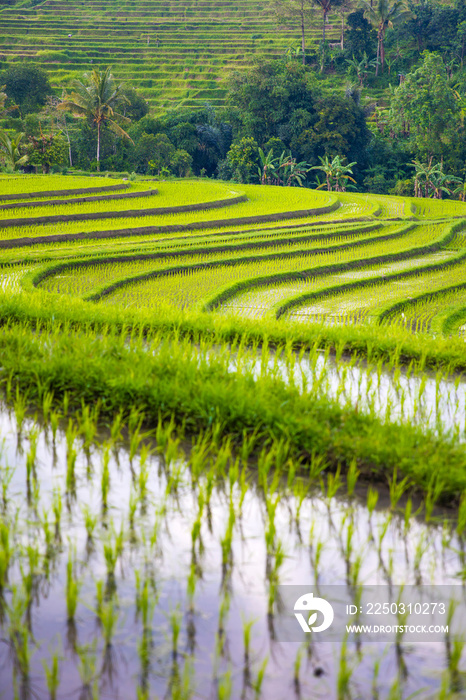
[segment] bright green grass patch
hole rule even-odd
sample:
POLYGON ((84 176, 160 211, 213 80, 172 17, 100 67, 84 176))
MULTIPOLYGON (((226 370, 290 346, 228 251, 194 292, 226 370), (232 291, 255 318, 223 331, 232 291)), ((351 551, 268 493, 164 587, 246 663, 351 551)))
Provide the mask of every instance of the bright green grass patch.
MULTIPOLYGON (((249 200, 235 205, 234 210, 227 215, 220 211, 212 210, 139 217, 135 218, 127 217, 123 220, 110 218, 96 221, 84 221, 60 223, 58 232, 56 223, 37 226, 31 225, 10 227, 0 231, 0 237, 4 240, 16 238, 98 231, 106 231, 131 228, 135 229, 146 226, 174 226, 179 225, 188 226, 193 222, 212 221, 277 214, 302 210, 304 219, 306 210, 325 207, 335 202, 335 196, 328 193, 298 188, 264 187, 245 184, 242 188, 249 200)), ((188 193, 192 185, 199 183, 199 201, 209 201, 209 197, 202 193, 202 180, 191 183, 182 182, 180 188, 176 187, 181 183, 165 183, 172 186, 166 192, 173 206, 180 206, 187 202, 183 197, 183 192, 188 193)), ((162 206, 163 188, 160 188, 160 200, 157 196, 157 206, 162 206)), ((225 225, 232 226, 231 222, 225 225)))
POLYGON ((157 189, 159 193, 152 197, 146 197, 117 200, 89 202, 74 204, 28 208, 18 206, 17 208, 0 211, 0 220, 23 217, 27 218, 49 216, 81 214, 103 212, 179 206, 229 199, 242 195, 241 191, 222 184, 209 182, 205 184, 200 181, 181 181, 175 182, 149 183, 155 185, 151 188, 148 183, 143 185, 139 183, 129 191, 157 189))
POLYGON ((340 316, 348 317, 352 321, 368 320, 368 316, 378 316, 380 309, 388 303, 416 296, 427 289, 433 292, 454 284, 463 282, 466 274, 466 260, 462 259, 456 263, 452 262, 437 270, 422 271, 422 269, 397 279, 383 281, 361 287, 354 286, 352 289, 340 292, 334 290, 330 296, 294 308, 289 314, 290 318, 316 317, 320 320, 325 317, 340 316))
POLYGON ((418 227, 405 236, 382 242, 372 241, 368 244, 343 250, 338 249, 315 253, 309 252, 295 258, 278 257, 272 260, 254 261, 206 269, 188 269, 175 273, 141 281, 135 281, 105 297, 103 302, 139 307, 156 308, 162 303, 171 303, 180 308, 187 308, 198 304, 225 285, 256 277, 304 270, 309 271, 314 267, 335 264, 377 255, 400 252, 410 247, 425 245, 436 241, 445 225, 428 225, 418 227))
POLYGON ((71 189, 107 187, 122 182, 103 177, 68 177, 61 175, 36 175, 32 176, 28 175, 10 174, 0 174, 0 201, 2 195, 10 195, 18 193, 22 193, 71 189))

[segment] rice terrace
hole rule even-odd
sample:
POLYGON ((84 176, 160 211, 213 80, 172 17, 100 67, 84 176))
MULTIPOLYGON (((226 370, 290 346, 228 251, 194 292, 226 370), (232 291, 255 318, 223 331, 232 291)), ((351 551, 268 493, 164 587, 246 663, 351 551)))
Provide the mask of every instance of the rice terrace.
POLYGON ((466 695, 466 5, 463 0, 241 0, 177 0, 0 0, 0 700, 462 700, 466 695))
POLYGON ((461 584, 465 568, 462 540, 466 524, 465 390, 463 325, 466 321, 466 206, 463 202, 367 195, 196 180, 124 182, 101 177, 3 176, 1 213, 2 311, 2 509, 0 570, 2 597, 2 689, 5 697, 61 697, 62 687, 74 697, 231 697, 373 697, 403 697, 422 687, 425 697, 460 697, 462 640, 446 638, 442 644, 392 645, 319 644, 317 634, 304 644, 280 644, 273 629, 280 584, 342 584, 354 591, 363 583, 404 584, 461 584))

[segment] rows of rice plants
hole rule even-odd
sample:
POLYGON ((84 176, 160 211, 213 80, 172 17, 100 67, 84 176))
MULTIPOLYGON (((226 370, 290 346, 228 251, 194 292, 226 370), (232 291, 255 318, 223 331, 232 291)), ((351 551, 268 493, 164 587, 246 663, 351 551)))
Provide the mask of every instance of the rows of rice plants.
POLYGON ((443 291, 421 294, 419 298, 405 301, 391 308, 385 309, 382 317, 383 323, 398 324, 415 332, 427 332, 432 331, 441 332, 441 324, 456 306, 460 307, 466 304, 466 290, 461 286, 443 291))
MULTIPOLYGON (((91 176, 86 177, 76 176, 65 178, 61 175, 36 175, 32 178, 25 177, 21 175, 7 174, 0 174, 0 188, 1 196, 11 196, 16 194, 41 192, 42 191, 70 190, 84 188, 91 188, 95 189, 112 186, 120 182, 103 177, 91 176)), ((131 183, 131 187, 140 186, 142 183, 131 183)), ((30 201, 29 196, 27 201, 30 201)))
MULTIPOLYGON (((34 242, 46 226, 30 224, 31 241, 19 248, 0 249, 0 357, 0 420, 3 442, 0 446, 0 685, 6 700, 41 698, 135 698, 280 700, 290 696, 404 700, 411 696, 457 700, 464 672, 463 626, 466 518, 466 424, 464 340, 427 336, 395 323, 381 327, 370 322, 390 305, 430 291, 432 302, 446 287, 463 283, 466 253, 460 242, 464 221, 453 222, 450 204, 421 221, 410 220, 410 201, 340 194, 340 209, 291 221, 227 224, 228 208, 215 211, 221 222, 209 229, 210 212, 172 215, 173 223, 197 222, 201 226, 124 238, 34 242), (434 645, 422 644, 402 633, 390 644, 370 646, 353 636, 323 644, 317 634, 283 645, 279 626, 288 602, 281 584, 312 584, 324 598, 326 583, 338 584, 352 602, 356 592, 373 582, 395 597, 408 586, 419 596, 423 585, 446 584, 450 629, 434 645), (278 313, 294 296, 318 293, 310 317, 278 313), (247 299, 273 311, 259 321, 235 305, 247 299), (230 289, 234 294, 208 312, 202 307, 230 289), (125 284, 92 303, 92 296, 120 282, 125 284)), ((264 213, 310 209, 310 203, 332 201, 329 193, 244 186, 249 201, 235 206, 264 213)), ((167 183, 164 199, 181 206, 190 197, 183 183, 167 183)), ((465 298, 443 293, 450 310, 465 298)), ((413 298, 413 313, 428 312, 413 298)), ((141 225, 128 217, 122 228, 141 225)), ((63 186, 73 188, 73 178, 63 178, 63 186)))
POLYGON ((369 277, 380 278, 378 277, 410 269, 417 269, 446 260, 445 253, 433 253, 419 258, 412 258, 390 263, 380 263, 358 266, 357 271, 351 272, 336 271, 317 277, 311 277, 304 279, 296 279, 291 282, 283 282, 279 284, 261 285, 236 294, 216 308, 217 313, 228 314, 233 313, 254 318, 275 315, 282 305, 287 300, 313 291, 337 286, 353 279, 365 279, 369 277))
MULTIPOLYGON (((157 197, 144 197, 107 201, 95 201, 74 203, 71 199, 70 203, 54 206, 47 205, 30 208, 22 206, 22 202, 18 202, 15 208, 2 209, 2 203, 0 195, 0 220, 19 218, 33 218, 37 217, 81 214, 111 211, 140 210, 150 208, 177 207, 173 200, 178 196, 184 205, 221 201, 235 198, 242 195, 242 192, 229 186, 218 183, 209 182, 205 185, 202 181, 194 181, 186 183, 178 183, 178 187, 172 182, 157 183, 156 187, 151 187, 155 183, 132 184, 130 189, 125 191, 133 192, 142 191, 157 190, 157 197)), ((14 194, 14 189, 10 187, 10 194, 14 194)), ((28 198, 27 203, 36 200, 28 198)), ((19 182, 15 187, 21 189, 19 182)), ((105 179, 99 178, 100 183, 105 179)), ((99 185, 93 183, 96 188, 99 185)))
POLYGON ((385 255, 390 253, 394 254, 411 247, 431 244, 440 236, 442 225, 429 224, 415 229, 405 236, 391 240, 379 245, 375 239, 365 245, 341 249, 341 247, 317 252, 308 252, 296 257, 286 258, 280 255, 273 259, 260 259, 236 261, 234 265, 228 264, 211 268, 188 268, 172 274, 168 269, 166 274, 139 281, 135 280, 105 297, 105 303, 114 303, 120 305, 158 307, 163 299, 164 304, 171 303, 182 308, 201 304, 221 288, 244 280, 267 276, 306 271, 306 276, 312 276, 312 269, 377 256, 381 248, 385 255))
MULTIPOLYGON (((92 220, 60 223, 60 235, 101 231, 117 231, 121 229, 136 229, 151 226, 165 227, 170 226, 185 226, 189 232, 189 224, 197 222, 225 220, 229 226, 235 225, 233 220, 261 216, 282 215, 288 212, 302 212, 298 218, 305 218, 307 211, 333 206, 337 201, 334 195, 317 191, 275 187, 265 190, 261 186, 247 185, 241 187, 248 200, 238 204, 226 215, 214 208, 203 211, 147 216, 125 217, 124 225, 121 218, 112 219, 111 217, 96 221, 92 220)), ((0 240, 28 237, 55 235, 57 231, 54 223, 37 225, 30 223, 22 226, 10 226, 0 229, 0 240)), ((189 196, 191 189, 191 183, 183 181, 178 190, 175 183, 166 183, 176 186, 167 192, 173 207, 182 206, 186 202, 191 203, 189 196)), ((157 196, 157 206, 162 206, 163 191, 161 187, 161 196, 157 196)), ((212 197, 204 198, 200 193, 200 203, 212 201, 212 197)), ((198 182, 198 188, 202 191, 202 182, 198 182)), ((78 211, 84 205, 77 205, 78 211)), ((71 213, 72 206, 66 210, 71 213)), ((238 221, 239 225, 247 222, 238 221)), ((220 185, 220 192, 224 186, 220 185)))
MULTIPOLYGON (((430 293, 463 282, 466 267, 466 263, 463 259, 456 263, 452 261, 446 266, 436 270, 431 269, 425 272, 421 270, 415 270, 395 279, 387 279, 362 286, 356 282, 350 289, 339 292, 338 288, 333 288, 328 295, 293 307, 289 313, 290 317, 296 319, 308 316, 323 315, 319 317, 344 318, 349 314, 352 320, 366 320, 370 317, 377 317, 380 313, 382 307, 389 303, 411 298, 422 293, 428 287, 430 293)), ((426 329, 414 327, 414 331, 426 329)))
MULTIPOLYGON (((216 210, 86 221, 86 211, 105 211, 106 203, 74 203, 59 210, 83 215, 83 221, 60 223, 60 235, 112 231, 111 240, 97 241, 80 237, 80 241, 53 239, 47 244, 46 237, 58 233, 54 224, 32 224, 38 216, 55 215, 56 207, 34 208, 30 226, 3 227, 0 234, 3 239, 22 238, 21 248, 4 251, 3 263, 62 261, 71 260, 67 267, 39 269, 39 283, 45 290, 93 298, 97 291, 105 305, 150 309, 170 305, 180 308, 221 308, 221 314, 280 315, 294 296, 350 284, 351 289, 324 302, 332 318, 347 311, 347 304, 354 309, 359 322, 374 315, 361 311, 365 307, 378 309, 385 302, 401 300, 422 288, 425 267, 434 264, 442 267, 452 255, 461 254, 463 236, 459 229, 452 235, 445 220, 465 209, 463 202, 417 201, 416 218, 421 212, 440 222, 402 223, 398 219, 410 219, 413 211, 411 199, 340 193, 337 200, 331 193, 294 189, 245 185, 239 190, 220 182, 158 182, 157 204, 175 207, 245 194, 247 201, 235 205, 233 221, 227 211, 216 210), (378 290, 387 285, 378 283, 371 302, 367 286, 363 292, 355 290, 358 281, 416 269, 419 280, 413 290, 407 281, 392 282, 397 291, 385 298, 378 290), (302 210, 302 222, 287 227, 286 222, 241 223, 243 218, 302 210), (320 208, 337 203, 337 208, 320 216, 305 216, 306 208, 320 208), (448 246, 451 252, 438 253, 439 244, 448 246), (42 238, 40 246, 30 245, 38 235, 42 238), (144 232, 141 238, 130 234, 138 229, 144 232), (361 305, 359 296, 362 292, 367 306, 361 305), (127 238, 118 238, 123 229, 127 238)), ((290 318, 326 314, 319 301, 317 310, 303 301, 305 311, 293 308, 290 318)), ((428 284, 444 286, 453 267, 444 272, 430 273, 425 278, 428 284)), ((9 192, 24 190, 23 178, 17 177, 9 186, 9 192)), ((131 203, 142 212, 148 204, 136 198, 131 203)), ((123 211, 129 204, 118 202, 118 208, 123 211)), ((17 209, 0 214, 6 218, 17 209)), ((37 177, 41 184, 48 178, 37 177)))
MULTIPOLYGON (((361 242, 367 240, 370 234, 374 235, 373 227, 356 227, 348 230, 339 230, 337 236, 333 228, 320 235, 310 228, 303 234, 302 230, 284 232, 277 241, 277 232, 272 240, 266 241, 258 234, 252 238, 248 236, 236 236, 233 243, 229 238, 227 246, 225 239, 218 241, 209 240, 207 246, 185 248, 186 241, 169 240, 164 245, 156 244, 157 252, 139 252, 145 259, 134 259, 134 255, 116 258, 86 259, 76 263, 68 263, 66 267, 62 265, 55 271, 56 265, 49 266, 38 272, 41 277, 40 286, 45 289, 63 293, 82 294, 111 280, 136 276, 147 270, 154 270, 174 266, 183 266, 210 263, 217 261, 226 260, 229 265, 235 264, 236 260, 245 260, 261 256, 264 260, 272 256, 285 257, 299 257, 306 251, 317 250, 314 254, 326 246, 330 252, 341 246, 349 246, 356 241, 361 242)), ((391 235, 392 227, 380 227, 378 232, 383 236, 391 235)))

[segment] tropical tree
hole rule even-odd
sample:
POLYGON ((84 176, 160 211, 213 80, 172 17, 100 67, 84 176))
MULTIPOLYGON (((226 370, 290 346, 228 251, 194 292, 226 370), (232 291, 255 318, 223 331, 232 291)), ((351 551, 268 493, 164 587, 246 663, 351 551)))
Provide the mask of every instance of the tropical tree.
POLYGON ((364 10, 364 17, 377 31, 378 46, 377 47, 377 58, 376 77, 378 74, 379 62, 383 71, 385 60, 385 49, 384 45, 385 35, 387 28, 392 29, 395 24, 405 19, 411 18, 412 14, 407 8, 403 0, 395 0, 391 5, 390 0, 377 0, 374 6, 373 1, 361 0, 361 6, 364 10))
POLYGON ((60 165, 65 162, 67 156, 68 146, 61 133, 56 133, 44 134, 40 128, 40 136, 29 135, 28 156, 29 163, 35 166, 41 166, 43 174, 49 173, 51 165, 60 165))
POLYGON ((97 126, 97 170, 100 170, 100 154, 101 132, 102 127, 105 123, 116 135, 132 141, 130 137, 116 121, 126 124, 130 124, 130 119, 115 111, 122 105, 130 102, 122 93, 122 85, 116 85, 114 78, 109 67, 102 70, 93 69, 91 73, 84 74, 83 81, 74 80, 72 84, 74 88, 70 95, 65 95, 57 109, 67 110, 79 117, 87 119, 97 126))
POLYGON ((455 91, 450 85, 445 67, 438 54, 424 52, 421 64, 414 70, 407 74, 403 82, 391 91, 389 121, 393 131, 410 141, 417 156, 426 161, 431 157, 439 160, 445 151, 445 146, 450 143, 462 120, 462 110, 464 106, 455 91))
POLYGON ((28 113, 37 112, 45 105, 47 96, 51 94, 52 90, 47 73, 40 67, 28 62, 20 62, 12 65, 2 74, 2 82, 5 83, 5 92, 9 98, 13 101, 23 117, 28 113))
POLYGON ((10 137, 7 132, 3 130, 0 130, 0 157, 8 167, 14 170, 19 166, 24 165, 28 159, 28 155, 21 155, 21 143, 25 135, 23 132, 10 137))
POLYGON ((314 0, 314 2, 320 9, 322 13, 322 21, 323 19, 322 28, 321 57, 321 62, 320 71, 323 72, 325 63, 326 51, 326 26, 328 15, 332 8, 332 6, 341 4, 342 0, 314 0))
POLYGON ((273 148, 270 149, 266 155, 260 147, 258 150, 259 152, 260 166, 258 166, 258 173, 261 184, 271 184, 271 181, 276 172, 277 168, 276 167, 279 159, 273 155, 273 148))
POLYGON ((415 159, 410 167, 415 167, 414 191, 416 197, 432 197, 438 199, 442 198, 443 193, 451 194, 452 192, 462 194, 464 191, 462 182, 460 178, 443 173, 443 163, 433 163, 432 156, 427 163, 423 163, 415 159), (454 191, 449 185, 458 185, 454 191))
POLYGON ((376 59, 369 59, 366 52, 364 50, 363 57, 360 61, 356 59, 354 55, 352 59, 345 59, 348 64, 348 71, 356 74, 359 81, 359 87, 363 88, 363 84, 369 73, 371 68, 376 67, 376 59))
POLYGON ((259 147, 260 166, 258 166, 258 173, 261 184, 268 184, 288 186, 298 185, 302 186, 306 175, 310 168, 309 164, 303 161, 298 163, 290 152, 287 156, 284 150, 279 157, 274 157, 272 148, 266 153, 259 147))
POLYGON ((328 15, 332 8, 332 5, 340 5, 342 0, 314 0, 315 4, 319 6, 321 10, 322 14, 323 23, 322 28, 322 42, 325 42, 326 38, 326 27, 327 19, 328 15))
POLYGON ((323 157, 319 157, 321 164, 320 166, 314 166, 309 170, 322 170, 326 177, 326 182, 318 185, 317 189, 321 189, 326 183, 328 191, 334 191, 345 192, 348 185, 348 181, 355 183, 356 181, 350 176, 354 173, 351 169, 357 162, 353 162, 348 164, 344 164, 344 159, 339 156, 335 156, 332 160, 327 156, 323 157))
POLYGON ((310 169, 310 165, 304 161, 298 162, 292 157, 291 152, 289 156, 281 166, 284 170, 283 175, 283 184, 286 186, 295 186, 293 185, 303 186, 303 181, 305 180, 307 173, 310 169))
POLYGON ((466 180, 462 181, 458 178, 460 182, 453 192, 454 195, 457 195, 460 200, 464 202, 466 201, 466 180))
POLYGON ((4 106, 9 96, 4 91, 6 86, 0 86, 0 118, 3 118, 7 116, 9 112, 13 111, 17 109, 17 105, 13 104, 8 107, 4 106))
POLYGON ((257 143, 253 137, 244 137, 232 144, 227 154, 227 160, 233 170, 234 178, 241 182, 249 183, 253 178, 253 173, 257 166, 257 162, 258 148, 257 143))
POLYGON ((306 30, 310 27, 313 20, 314 12, 313 5, 315 0, 272 0, 272 9, 275 15, 278 25, 283 26, 292 26, 298 24, 300 28, 301 36, 301 44, 302 64, 305 65, 305 36, 306 30))

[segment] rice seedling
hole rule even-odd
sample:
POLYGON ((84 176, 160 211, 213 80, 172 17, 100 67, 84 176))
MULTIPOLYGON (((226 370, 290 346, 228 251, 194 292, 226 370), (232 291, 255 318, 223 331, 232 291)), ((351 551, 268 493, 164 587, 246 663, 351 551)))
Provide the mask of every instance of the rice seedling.
POLYGON ((232 545, 236 516, 232 501, 230 500, 229 516, 224 536, 220 539, 222 559, 222 579, 225 581, 230 573, 233 565, 233 558, 232 545))
POLYGON ((36 479, 36 469, 37 447, 38 439, 39 435, 38 430, 31 430, 28 436, 29 450, 26 459, 26 476, 28 485, 30 485, 31 476, 36 479))
POLYGON ((298 698, 301 693, 300 673, 303 656, 305 651, 303 647, 300 647, 297 652, 294 664, 294 669, 293 680, 295 693, 298 698))
POLYGON ((52 432, 53 440, 55 442, 60 419, 60 415, 57 412, 53 411, 50 414, 50 424, 52 432))
POLYGON ((90 698, 99 697, 98 686, 97 651, 97 646, 96 641, 91 644, 78 646, 76 652, 79 660, 78 667, 81 684, 81 693, 83 697, 90 698))
POLYGON ((347 473, 347 487, 348 497, 353 495, 360 472, 357 468, 357 463, 353 460, 351 463, 347 473))
POLYGON ((338 700, 346 700, 351 697, 351 686, 350 686, 353 670, 350 665, 348 659, 347 640, 345 639, 341 644, 338 672, 336 686, 336 691, 338 700))
POLYGON ((181 630, 182 615, 181 610, 179 605, 178 605, 170 611, 168 618, 169 623, 171 632, 171 649, 173 658, 176 658, 178 654, 178 647, 181 630))
POLYGON ((50 666, 44 659, 43 662, 44 672, 46 677, 47 689, 51 700, 56 700, 58 688, 60 683, 60 657, 57 652, 51 655, 50 666))
POLYGON ((26 414, 27 400, 27 394, 23 394, 19 389, 19 385, 16 388, 16 399, 14 405, 14 410, 16 419, 16 423, 18 436, 21 436, 22 428, 26 414))
MULTIPOLYGON (((463 340, 442 337, 440 316, 452 300, 447 284, 459 284, 464 271, 458 239, 462 224, 444 221, 440 203, 428 209, 439 221, 383 222, 383 216, 403 216, 407 200, 343 195, 337 212, 294 220, 226 224, 225 219, 286 212, 327 201, 327 194, 244 187, 250 201, 206 212, 128 218, 128 226, 176 226, 181 228, 123 237, 118 217, 63 223, 63 233, 109 232, 110 237, 54 241, 53 222, 4 228, 4 237, 40 236, 35 245, 1 250, 5 277, 2 300, 2 386, 7 404, 17 411, 4 419, 22 437, 15 471, 7 467, 12 441, 0 456, 3 503, 0 530, 0 625, 5 639, 28 643, 26 657, 16 664, 16 679, 37 678, 39 694, 53 696, 40 665, 42 657, 63 686, 80 671, 83 698, 109 691, 120 645, 128 662, 127 693, 189 698, 200 680, 199 693, 218 695, 223 682, 230 697, 308 693, 308 680, 303 671, 304 649, 285 658, 278 674, 276 658, 265 656, 279 626, 281 582, 296 582, 295 570, 320 587, 328 579, 342 580, 356 602, 366 577, 375 574, 390 585, 400 579, 456 581, 464 575, 465 508, 462 497, 451 513, 454 526, 436 521, 436 504, 456 501, 465 489, 463 380, 454 373, 465 368, 463 340), (63 659, 46 652, 31 631, 46 630, 47 605, 41 604, 50 590, 61 600, 57 615, 67 628, 69 651, 63 659), (94 304, 81 298, 125 279, 126 283, 94 304), (411 486, 424 494, 425 519, 417 518, 411 486), (87 599, 95 577, 95 616, 89 624, 87 599), (227 664, 239 658, 241 669, 222 682, 227 664), (347 217, 370 216, 378 205, 380 220, 347 222, 347 217), (359 499, 361 474, 371 481, 365 498, 359 499), (420 427, 432 408, 432 434, 420 427), (252 571, 257 599, 247 602, 252 571), (279 309, 300 296, 300 302, 281 315, 279 309), (30 502, 15 496, 26 491, 29 474, 30 502), (154 277, 138 281, 136 276, 151 272, 154 277), (81 642, 94 638, 95 646, 83 647, 81 642), (427 291, 434 297, 423 300, 416 297, 427 291), (27 417, 41 410, 40 422, 27 417)), ((345 642, 338 669, 325 682, 341 697, 369 695, 372 681, 381 697, 395 680, 385 659, 358 657, 362 673, 352 673, 353 642, 345 642)), ((226 186, 202 181, 189 192, 182 183, 160 183, 160 201, 215 201, 226 186)), ((413 662, 400 638, 394 656, 399 674, 413 662)), ((312 645, 312 667, 325 674, 317 638, 312 645)), ((440 693, 440 675, 449 665, 439 657, 431 694, 440 693)), ((79 201, 56 210, 88 215, 79 201)), ((461 673, 461 656, 450 641, 452 664, 461 673)), ((18 206, 17 215, 30 218, 42 210, 18 206)), ((95 209, 111 212, 104 199, 95 209)), ((43 201, 43 212, 57 213, 43 201)))
POLYGON ((101 491, 102 507, 104 511, 107 510, 108 504, 108 494, 110 490, 110 470, 109 472, 110 454, 109 447, 105 446, 102 458, 102 466, 101 487, 101 491))
POLYGON ((73 557, 73 552, 70 548, 67 565, 66 574, 66 601, 68 621, 72 621, 74 620, 77 607, 80 589, 81 587, 76 575, 76 563, 73 557))
POLYGON ((252 687, 254 691, 256 700, 258 700, 261 696, 263 683, 267 667, 269 660, 267 656, 262 663, 258 671, 257 675, 252 684, 252 687))
POLYGON ((100 623, 103 639, 105 643, 105 648, 108 649, 112 646, 113 639, 118 622, 119 615, 116 603, 115 596, 110 596, 105 600, 103 601, 98 611, 98 618, 100 623))
POLYGON ((400 481, 397 480, 397 470, 395 469, 392 477, 389 481, 389 488, 390 500, 392 509, 396 509, 398 503, 403 494, 408 489, 410 485, 408 477, 406 477, 400 481))
MULTIPOLYGON (((67 455, 66 459, 67 463, 66 480, 67 491, 72 494, 74 492, 76 483, 75 473, 75 469, 77 457, 77 451, 74 446, 77 435, 77 428, 70 417, 66 433, 67 455)), ((64 409, 64 416, 68 412, 64 409)))
POLYGON ((13 553, 13 552, 10 540, 10 531, 5 521, 0 520, 0 594, 2 594, 8 581, 8 572, 13 553))
POLYGON ((456 531, 459 536, 462 537, 465 531, 466 527, 466 494, 462 494, 461 497, 458 509, 456 531))

